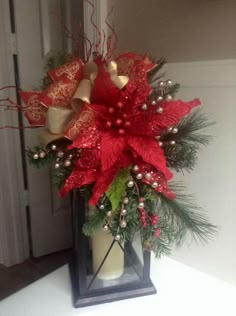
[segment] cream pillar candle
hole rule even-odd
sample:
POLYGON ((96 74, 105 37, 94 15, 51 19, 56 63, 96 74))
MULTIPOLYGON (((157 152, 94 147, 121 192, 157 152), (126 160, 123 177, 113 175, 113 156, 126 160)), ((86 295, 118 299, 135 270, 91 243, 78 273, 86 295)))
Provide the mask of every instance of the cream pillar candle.
MULTIPOLYGON (((124 268, 124 253, 116 241, 110 252, 99 273, 98 278, 107 280, 111 280, 119 277, 123 274, 124 268)), ((110 246, 113 241, 114 237, 106 231, 101 230, 94 235, 92 239, 93 266, 94 274, 97 271, 110 246)))

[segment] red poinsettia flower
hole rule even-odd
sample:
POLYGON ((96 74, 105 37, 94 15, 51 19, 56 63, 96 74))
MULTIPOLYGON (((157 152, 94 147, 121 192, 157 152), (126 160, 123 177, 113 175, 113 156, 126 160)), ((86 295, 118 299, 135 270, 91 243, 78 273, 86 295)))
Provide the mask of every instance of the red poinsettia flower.
POLYGON ((87 106, 94 112, 94 118, 93 122, 89 128, 81 132, 79 136, 72 144, 69 148, 82 148, 82 154, 61 192, 62 196, 73 188, 80 187, 85 184, 95 182, 93 193, 90 203, 96 205, 99 199, 107 190, 122 166, 124 169, 131 164, 138 165, 140 171, 144 175, 142 181, 153 186, 159 192, 161 192, 169 198, 175 198, 175 195, 168 188, 167 181, 172 178, 172 174, 166 165, 166 159, 163 150, 155 138, 155 136, 161 135, 168 127, 174 125, 195 106, 199 104, 198 99, 188 103, 181 101, 167 101, 161 102, 162 112, 156 111, 156 107, 152 106, 148 107, 148 110, 143 111, 143 104, 149 103, 148 98, 152 90, 147 82, 147 71, 150 65, 145 58, 137 58, 129 67, 129 81, 125 88, 121 90, 115 86, 110 77, 103 63, 98 65, 98 74, 95 80, 94 86, 91 97, 91 104, 87 106))

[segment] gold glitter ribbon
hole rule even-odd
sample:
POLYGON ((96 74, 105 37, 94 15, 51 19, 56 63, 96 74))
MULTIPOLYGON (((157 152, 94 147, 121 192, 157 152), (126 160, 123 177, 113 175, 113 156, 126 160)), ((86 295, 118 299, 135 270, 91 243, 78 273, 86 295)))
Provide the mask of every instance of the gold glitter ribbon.
MULTIPOLYGON (((49 107, 46 116, 46 128, 40 133, 39 137, 41 142, 46 145, 51 142, 58 139, 64 137, 64 133, 75 119, 82 110, 85 103, 90 103, 90 98, 91 94, 98 71, 97 65, 93 62, 88 62, 84 67, 84 78, 80 81, 76 90, 70 102, 71 109, 54 106, 49 107)), ((110 61, 106 66, 106 70, 110 73, 111 79, 115 86, 121 89, 125 87, 129 80, 128 76, 117 76, 117 63, 114 61, 110 61)), ((77 122, 76 127, 79 132, 80 128, 79 124, 86 125, 86 122, 80 119, 77 122)))

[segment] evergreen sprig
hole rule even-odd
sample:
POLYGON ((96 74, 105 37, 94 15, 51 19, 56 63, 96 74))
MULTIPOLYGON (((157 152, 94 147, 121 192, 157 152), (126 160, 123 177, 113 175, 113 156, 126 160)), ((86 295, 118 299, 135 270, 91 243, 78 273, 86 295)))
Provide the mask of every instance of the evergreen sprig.
POLYGON ((157 257, 170 254, 174 246, 179 247, 190 235, 196 242, 199 241, 205 243, 214 236, 217 230, 216 226, 211 224, 206 217, 200 207, 196 205, 192 196, 183 193, 185 190, 183 186, 178 184, 172 185, 171 189, 178 194, 176 200, 170 200, 163 195, 157 192, 145 184, 139 183, 139 189, 142 196, 145 200, 145 209, 147 213, 158 215, 159 219, 157 228, 150 225, 143 227, 140 220, 140 214, 138 207, 139 196, 135 188, 127 189, 127 196, 130 202, 126 207, 127 211, 126 219, 127 223, 127 228, 120 228, 120 217, 118 213, 114 213, 112 220, 108 221, 106 214, 111 208, 109 201, 105 203, 105 209, 101 210, 98 208, 92 214, 84 226, 84 233, 88 236, 93 236, 98 229, 102 229, 103 225, 108 223, 110 232, 113 236, 120 235, 123 241, 132 241, 136 233, 140 231, 144 249, 153 251, 157 257), (158 227, 162 233, 157 237, 153 234, 158 227))
POLYGON ((167 133, 162 136, 162 140, 168 144, 163 147, 167 162, 168 166, 176 170, 177 172, 185 170, 189 172, 193 169, 197 161, 197 155, 200 149, 204 146, 208 145, 212 139, 212 136, 205 134, 205 129, 215 124, 214 122, 210 122, 207 118, 205 114, 200 110, 195 110, 189 115, 183 118, 176 126, 178 129, 178 134, 167 133), (177 145, 173 146, 167 143, 173 139, 177 145))
POLYGON ((62 168, 62 167, 58 169, 52 168, 51 173, 51 178, 52 184, 56 186, 59 190, 60 189, 64 186, 66 180, 70 175, 73 169, 73 168, 71 165, 70 167, 66 167, 62 168))
POLYGON ((199 241, 205 243, 214 236, 217 231, 217 227, 209 222, 204 213, 201 207, 196 204, 194 199, 191 195, 187 195, 183 193, 185 189, 181 184, 175 184, 170 188, 176 193, 177 197, 175 200, 171 200, 163 196, 161 197, 159 207, 158 206, 160 216, 167 226, 172 226, 174 230, 171 235, 174 240, 175 245, 180 246, 185 240, 190 235, 195 241, 199 241))
POLYGON ((46 149, 42 146, 36 146, 32 148, 28 148, 25 152, 26 155, 30 164, 38 168, 40 168, 51 165, 56 159, 55 155, 53 152, 49 152, 44 158, 37 157, 39 158, 35 160, 34 155, 40 153, 41 151, 44 152, 45 150, 46 149))
POLYGON ((45 74, 43 78, 42 79, 41 89, 44 90, 52 83, 52 81, 48 74, 49 71, 58 67, 65 64, 73 59, 73 56, 70 54, 66 52, 56 52, 58 53, 54 53, 47 57, 45 62, 44 71, 45 74))
POLYGON ((87 236, 92 236, 98 231, 102 229, 106 222, 106 214, 107 210, 101 210, 97 208, 91 212, 87 221, 84 225, 83 228, 83 233, 87 236))
POLYGON ((147 78, 148 82, 152 87, 163 75, 164 74, 159 74, 159 72, 166 63, 166 59, 165 58, 155 59, 154 57, 153 62, 157 65, 154 68, 147 73, 147 78))

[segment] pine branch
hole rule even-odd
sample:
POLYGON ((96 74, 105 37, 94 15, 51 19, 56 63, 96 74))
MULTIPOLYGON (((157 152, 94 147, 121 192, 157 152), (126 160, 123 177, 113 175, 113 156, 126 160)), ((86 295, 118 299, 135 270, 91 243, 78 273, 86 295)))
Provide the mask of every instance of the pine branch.
POLYGON ((202 145, 208 145, 212 139, 212 136, 207 135, 202 133, 204 130, 209 127, 215 124, 215 122, 212 122, 208 120, 206 116, 201 110, 198 109, 192 112, 190 115, 186 116, 181 120, 177 126, 178 130, 179 130, 177 134, 176 135, 176 141, 181 142, 181 141, 187 143, 192 143, 197 146, 202 145))
POLYGON ((45 148, 41 146, 36 146, 33 148, 28 148, 25 152, 26 155, 30 164, 38 168, 40 168, 51 165, 56 159, 55 155, 53 152, 49 152, 44 158, 40 158, 39 154, 38 153, 43 152, 44 152, 45 148), (36 160, 34 157, 37 152, 38 158, 36 160))
POLYGON ((183 118, 176 126, 178 130, 178 134, 168 133, 168 132, 162 136, 161 140, 167 144, 163 148, 167 161, 168 166, 176 170, 177 172, 185 170, 189 172, 193 169, 197 161, 197 154, 201 147, 209 144, 212 139, 212 136, 207 135, 204 133, 206 129, 214 124, 214 122, 209 122, 205 115, 199 110, 195 110, 189 115, 183 118), (168 142, 172 141, 173 139, 176 143, 176 145, 168 145, 168 142))
POLYGON ((89 220, 84 224, 83 229, 83 233, 87 236, 92 236, 98 231, 102 229, 104 224, 106 223, 106 211, 96 209, 91 215, 90 213, 89 220))
POLYGON ((153 61, 156 65, 153 69, 149 71, 147 75, 147 79, 149 84, 152 85, 164 75, 162 74, 158 74, 159 72, 166 63, 166 60, 163 58, 162 58, 155 60, 154 58, 153 61))
POLYGON ((161 202, 159 208, 161 215, 163 221, 166 221, 166 225, 171 225, 174 229, 175 233, 173 234, 176 246, 180 246, 185 240, 189 233, 195 241, 200 241, 203 243, 205 243, 214 236, 217 231, 217 227, 209 222, 203 213, 203 211, 200 207, 196 205, 192 196, 190 195, 183 194, 184 188, 183 186, 175 184, 171 188, 177 194, 177 198, 174 200, 170 200, 163 196, 160 200, 161 202))
POLYGON ((61 189, 64 185, 66 181, 66 180, 70 175, 73 169, 73 167, 64 167, 66 168, 55 169, 53 168, 51 172, 51 178, 52 184, 56 186, 59 189, 61 189))
POLYGON ((165 155, 167 159, 167 166, 174 169, 178 172, 183 172, 185 169, 187 172, 191 172, 196 164, 197 160, 197 156, 198 150, 196 147, 185 143, 179 144, 177 143, 175 146, 169 145, 164 148, 165 155))
POLYGON ((72 55, 67 53, 68 52, 57 52, 52 55, 52 54, 48 57, 47 58, 45 62, 44 71, 45 74, 43 78, 42 79, 41 89, 44 90, 52 83, 52 81, 48 74, 49 71, 58 67, 72 60, 73 58, 73 56, 72 55))

